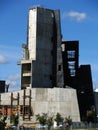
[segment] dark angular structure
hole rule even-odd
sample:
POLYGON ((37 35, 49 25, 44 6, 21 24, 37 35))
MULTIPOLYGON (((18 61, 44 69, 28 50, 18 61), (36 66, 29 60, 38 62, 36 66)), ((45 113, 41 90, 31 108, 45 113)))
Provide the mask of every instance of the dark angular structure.
POLYGON ((0 80, 0 93, 4 93, 5 91, 5 81, 4 80, 0 80))
POLYGON ((80 65, 79 67, 79 41, 63 41, 62 44, 62 50, 63 64, 64 80, 64 87, 69 86, 77 90, 77 94, 79 106, 80 112, 81 120, 85 117, 86 117, 87 112, 89 109, 90 111, 92 107, 96 105, 94 105, 94 100, 93 87, 92 82, 91 69, 90 65, 80 65))
MULTIPOLYGON (((65 42, 66 41, 62 42, 62 49, 63 63, 64 78, 64 86, 67 86, 65 85, 70 86, 74 86, 72 85, 75 80, 76 80, 78 70, 79 66, 78 68, 79 60, 78 62, 79 57, 78 59, 79 53, 79 49, 78 45, 79 47, 78 41, 67 41, 65 42)), ((75 85, 73 88, 75 88, 76 85, 77 84, 73 84, 75 85)))
POLYGON ((92 82, 91 69, 90 65, 80 65, 79 69, 78 70, 78 75, 77 79, 79 88, 78 86, 77 88, 77 92, 79 104, 80 110, 80 114, 82 118, 84 114, 85 117, 87 111, 92 109, 93 106, 95 106, 94 99, 93 87, 92 82))

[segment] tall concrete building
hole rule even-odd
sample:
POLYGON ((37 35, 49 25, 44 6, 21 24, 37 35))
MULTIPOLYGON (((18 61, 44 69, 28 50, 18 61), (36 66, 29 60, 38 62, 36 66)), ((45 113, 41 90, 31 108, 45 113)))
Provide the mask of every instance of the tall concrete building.
POLYGON ((62 87, 64 86, 63 73, 62 60, 61 41, 62 36, 61 35, 60 18, 60 14, 59 10, 53 11, 55 10, 53 10, 37 7, 33 8, 32 7, 29 11, 28 26, 27 39, 27 43, 22 45, 24 53, 24 56, 20 63, 21 65, 21 89, 30 88, 47 88, 58 87, 62 87))

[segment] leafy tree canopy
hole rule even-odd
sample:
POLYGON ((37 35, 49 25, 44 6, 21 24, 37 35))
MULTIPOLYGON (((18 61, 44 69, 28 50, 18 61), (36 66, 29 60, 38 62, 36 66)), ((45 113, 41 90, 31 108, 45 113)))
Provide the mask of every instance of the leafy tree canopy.
POLYGON ((63 122, 64 118, 62 117, 60 113, 57 113, 55 119, 56 123, 57 121, 57 126, 59 126, 59 123, 62 122, 63 122))
POLYGON ((5 122, 7 118, 7 116, 3 116, 5 117, 1 117, 0 122, 0 129, 4 129, 6 125, 6 122, 5 122))

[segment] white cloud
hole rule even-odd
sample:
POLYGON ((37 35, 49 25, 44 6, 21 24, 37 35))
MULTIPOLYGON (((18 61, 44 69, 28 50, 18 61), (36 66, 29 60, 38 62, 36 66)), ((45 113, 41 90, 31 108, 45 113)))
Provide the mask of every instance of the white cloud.
POLYGON ((11 75, 7 78, 11 80, 16 80, 20 78, 20 75, 18 74, 14 75, 11 75))
POLYGON ((8 62, 8 60, 6 59, 7 58, 2 55, 0 55, 0 64, 7 64, 8 62))
POLYGON ((6 83, 10 85, 10 87, 16 87, 14 86, 19 87, 21 86, 16 86, 20 84, 19 83, 20 75, 18 74, 15 75, 11 75, 7 78, 6 83))
POLYGON ((95 80, 94 78, 93 82, 93 86, 95 91, 97 88, 97 92, 98 90, 98 79, 95 80))
POLYGON ((63 13, 62 18, 62 19, 66 19, 64 18, 68 17, 73 20, 80 21, 82 21, 86 19, 87 17, 86 13, 82 13, 75 11, 71 11, 67 13, 65 12, 63 13))
POLYGON ((98 64, 92 64, 92 68, 94 71, 98 71, 98 64))
POLYGON ((7 57, 17 60, 17 59, 21 58, 21 48, 19 47, 12 46, 4 45, 0 45, 0 52, 1 54, 6 56, 7 57))

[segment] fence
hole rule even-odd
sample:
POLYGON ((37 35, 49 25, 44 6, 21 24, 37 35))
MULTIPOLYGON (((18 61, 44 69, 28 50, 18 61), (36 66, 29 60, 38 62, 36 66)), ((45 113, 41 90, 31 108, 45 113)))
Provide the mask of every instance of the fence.
MULTIPOLYGON (((82 126, 78 127, 74 127, 72 126, 69 128, 65 128, 61 127, 57 128, 32 128, 20 127, 20 129, 18 130, 96 130, 97 129, 98 130, 98 124, 96 127, 96 125, 92 127, 91 126, 89 127, 90 126, 80 127, 82 126)), ((10 128, 8 129, 4 129, 7 130, 17 130, 17 128, 10 128)), ((0 130, 1 130, 1 129, 0 128, 0 130)))

